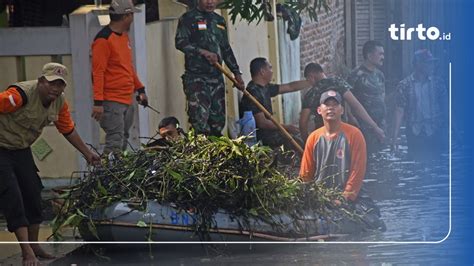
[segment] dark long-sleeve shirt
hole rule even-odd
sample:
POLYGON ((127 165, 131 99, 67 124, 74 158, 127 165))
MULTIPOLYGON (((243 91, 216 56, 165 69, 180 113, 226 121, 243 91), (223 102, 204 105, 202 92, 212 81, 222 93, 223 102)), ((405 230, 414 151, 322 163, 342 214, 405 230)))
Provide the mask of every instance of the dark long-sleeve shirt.
POLYGON ((199 49, 204 49, 217 54, 220 62, 224 61, 228 68, 235 74, 239 74, 240 70, 233 52, 228 40, 226 23, 223 17, 213 12, 207 12, 196 9, 192 9, 180 17, 175 40, 175 47, 185 54, 185 67, 186 73, 200 75, 220 75, 220 71, 210 64, 206 58, 199 54, 199 49))

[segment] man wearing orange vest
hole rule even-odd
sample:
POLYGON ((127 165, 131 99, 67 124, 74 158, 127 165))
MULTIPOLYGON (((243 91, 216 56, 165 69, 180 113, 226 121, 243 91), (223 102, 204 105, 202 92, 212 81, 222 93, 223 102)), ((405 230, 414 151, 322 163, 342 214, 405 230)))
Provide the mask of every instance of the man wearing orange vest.
MULTIPOLYGON (((42 74, 37 80, 26 81, 13 84, 0 94, 0 207, 7 221, 8 231, 14 232, 18 241, 38 241, 39 225, 42 221, 41 195, 42 183, 38 175, 38 170, 33 159, 30 147, 41 134, 44 127, 54 123, 59 132, 78 150, 83 154, 89 163, 97 163, 101 161, 97 154, 88 149, 75 129, 63 92, 67 84, 65 78, 68 74, 65 66, 55 63, 48 63, 43 67, 42 74)), ((36 257, 53 258, 53 256, 47 253, 36 243, 20 243, 24 265, 35 265, 39 263, 36 257)))

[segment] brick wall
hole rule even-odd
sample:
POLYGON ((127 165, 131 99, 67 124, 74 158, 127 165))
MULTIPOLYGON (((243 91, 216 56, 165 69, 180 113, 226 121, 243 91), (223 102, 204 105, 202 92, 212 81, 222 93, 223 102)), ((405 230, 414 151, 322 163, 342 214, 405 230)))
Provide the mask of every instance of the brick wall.
POLYGON ((344 1, 328 1, 331 9, 327 12, 323 9, 318 12, 318 21, 311 21, 307 15, 302 16, 303 22, 303 26, 301 30, 300 37, 301 69, 302 73, 306 65, 311 62, 315 62, 322 65, 326 73, 345 76, 350 69, 345 67, 345 30, 344 1))

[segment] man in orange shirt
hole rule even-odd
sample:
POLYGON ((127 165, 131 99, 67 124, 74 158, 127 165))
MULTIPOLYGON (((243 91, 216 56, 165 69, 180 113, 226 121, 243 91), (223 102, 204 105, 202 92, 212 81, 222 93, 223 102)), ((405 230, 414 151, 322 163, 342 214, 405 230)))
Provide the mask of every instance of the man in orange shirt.
POLYGON ((92 117, 101 123, 99 124, 106 133, 104 153, 109 153, 115 151, 121 151, 126 149, 129 130, 132 126, 134 114, 133 97, 134 92, 138 92, 140 105, 147 106, 148 102, 144 86, 140 81, 133 66, 132 59, 132 52, 127 32, 128 32, 133 21, 133 13, 141 11, 133 5, 132 0, 112 0, 109 10, 111 22, 97 34, 92 45, 92 74, 93 80, 94 102, 92 113, 92 117))
POLYGON ((365 139, 359 129, 341 121, 341 117, 344 111, 342 104, 342 96, 337 92, 332 89, 321 94, 320 105, 316 110, 323 118, 324 126, 312 132, 307 140, 301 164, 300 173, 301 178, 305 181, 317 180, 315 182, 323 182, 328 187, 342 189, 344 198, 349 201, 356 201, 365 176, 367 155, 365 139))
MULTIPOLYGON (((358 128, 341 121, 341 117, 344 111, 342 104, 342 96, 337 92, 333 90, 328 90, 321 95, 320 104, 316 111, 323 117, 324 126, 312 132, 307 140, 300 168, 300 176, 302 180, 308 182, 310 181, 321 182, 327 187, 341 190, 345 200, 344 204, 339 200, 335 200, 334 203, 337 207, 343 205, 345 209, 348 207, 356 214, 357 219, 349 218, 348 223, 343 222, 340 226, 349 226, 347 230, 355 232, 366 230, 377 230, 386 231, 385 223, 380 219, 380 211, 371 198, 361 191, 364 177, 365 179, 367 157, 366 144, 363 134, 358 128)), ((340 230, 335 227, 334 231, 340 230)))
MULTIPOLYGON (((30 147, 41 134, 44 127, 54 123, 59 132, 78 150, 83 154, 89 163, 100 163, 100 157, 86 146, 75 129, 63 92, 66 86, 67 70, 65 66, 55 63, 48 63, 43 67, 42 74, 37 80, 33 80, 15 83, 0 93, 0 207, 7 221, 7 227, 10 232, 14 232, 18 241, 38 241, 39 226, 42 221, 41 195, 42 185, 41 180, 37 174, 38 170, 33 159, 30 147)), ((54 257, 47 253, 36 243, 20 243, 23 259, 23 265, 39 265, 36 256, 49 259, 54 257)))

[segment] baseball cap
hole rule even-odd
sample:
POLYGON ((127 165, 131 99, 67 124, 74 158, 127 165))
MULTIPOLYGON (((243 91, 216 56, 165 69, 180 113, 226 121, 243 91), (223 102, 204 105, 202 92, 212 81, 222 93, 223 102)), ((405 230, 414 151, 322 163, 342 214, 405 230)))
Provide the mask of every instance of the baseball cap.
POLYGON ((337 92, 333 90, 329 90, 321 94, 320 100, 320 104, 321 104, 325 103, 328 99, 333 98, 340 104, 342 103, 342 99, 341 95, 337 92))
POLYGON ((51 82, 52 81, 57 80, 59 79, 63 81, 67 84, 66 79, 65 79, 68 74, 68 70, 67 69, 64 65, 57 63, 48 63, 43 66, 42 72, 42 76, 47 80, 51 82))
POLYGON ((436 61, 439 59, 434 57, 433 57, 432 53, 429 50, 425 49, 419 49, 414 53, 413 62, 414 64, 420 62, 431 62, 436 61))
POLYGON ((112 14, 121 14, 136 13, 141 12, 141 10, 135 7, 132 1, 133 0, 112 0, 112 1, 109 8, 109 13, 112 14))

